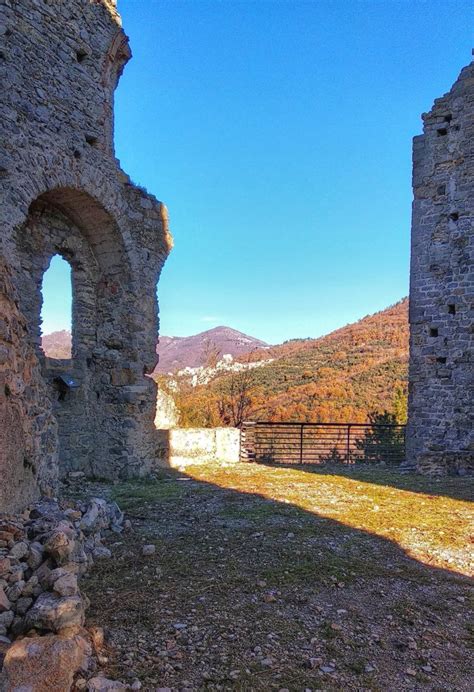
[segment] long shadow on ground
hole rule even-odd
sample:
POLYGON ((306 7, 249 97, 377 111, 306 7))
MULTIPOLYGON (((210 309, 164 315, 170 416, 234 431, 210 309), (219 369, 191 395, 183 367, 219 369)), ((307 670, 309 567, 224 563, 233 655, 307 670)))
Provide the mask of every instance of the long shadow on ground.
MULTIPOLYGON (((306 690, 469 690, 471 677, 469 635, 466 617, 469 595, 469 581, 455 572, 428 566, 407 556, 397 543, 303 509, 283 499, 279 501, 266 497, 274 470, 256 467, 249 470, 214 470, 185 474, 167 470, 155 482, 130 482, 102 489, 116 497, 133 523, 133 530, 122 535, 113 546, 114 559, 101 564, 84 583, 91 602, 89 622, 104 625, 109 634, 110 659, 105 672, 128 681, 138 677, 146 691, 165 686, 175 690, 306 690), (157 547, 154 556, 142 557, 142 545, 150 543, 157 547)), ((284 472, 280 480, 279 493, 284 496, 286 479, 284 472)), ((312 476, 316 503, 319 479, 312 476)))

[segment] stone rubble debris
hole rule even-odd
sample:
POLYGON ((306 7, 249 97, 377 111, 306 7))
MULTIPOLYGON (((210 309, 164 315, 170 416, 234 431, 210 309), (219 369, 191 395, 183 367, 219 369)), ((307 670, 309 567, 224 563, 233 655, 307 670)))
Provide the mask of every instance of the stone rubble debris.
POLYGON ((66 691, 74 688, 74 678, 79 672, 85 681, 84 690, 109 690, 130 689, 129 685, 101 677, 96 669, 103 643, 103 634, 100 628, 84 629, 84 622, 88 599, 80 591, 79 580, 93 565, 95 561, 110 558, 112 553, 102 542, 111 533, 117 534, 124 530, 124 516, 116 503, 96 497, 86 501, 45 498, 27 508, 20 516, 0 514, 0 689, 5 691, 24 689, 33 692, 41 692, 49 690, 66 691))

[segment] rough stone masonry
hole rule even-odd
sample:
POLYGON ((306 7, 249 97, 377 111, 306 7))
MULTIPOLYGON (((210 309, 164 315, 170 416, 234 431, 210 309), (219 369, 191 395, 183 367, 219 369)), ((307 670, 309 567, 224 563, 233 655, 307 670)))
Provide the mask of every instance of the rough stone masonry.
POLYGON ((127 37, 122 31, 114 0, 0 0, 1 147, 0 152, 0 510, 13 512, 41 494, 52 493, 59 473, 80 470, 95 476, 110 478, 142 475, 150 471, 156 457, 154 427, 156 391, 153 381, 145 376, 154 369, 158 313, 156 285, 171 245, 164 205, 132 183, 115 158, 113 139, 113 93, 130 53, 127 37), (44 357, 40 344, 41 287, 44 274, 55 254, 67 259, 73 271, 72 361, 53 361, 44 357))
POLYGON ((413 187, 414 191, 411 260, 410 315, 409 423, 407 438, 407 457, 420 471, 428 473, 463 473, 474 467, 473 407, 474 395, 473 381, 474 245, 474 62, 464 68, 450 92, 436 101, 431 111, 423 116, 424 134, 415 138, 413 148, 413 187))

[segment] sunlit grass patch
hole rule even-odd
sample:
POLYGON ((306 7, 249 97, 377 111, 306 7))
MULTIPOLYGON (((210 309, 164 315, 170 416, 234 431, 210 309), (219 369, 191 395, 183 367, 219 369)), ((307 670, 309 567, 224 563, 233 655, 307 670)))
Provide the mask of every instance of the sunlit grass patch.
MULTIPOLYGON (((399 544, 410 555, 430 564, 455 568, 466 574, 472 574, 473 565, 466 561, 466 546, 470 540, 474 518, 471 504, 464 498, 472 495, 473 479, 463 478, 429 479, 413 475, 403 476, 396 471, 384 468, 357 470, 343 468, 336 473, 326 469, 310 469, 306 467, 284 468, 247 464, 232 468, 194 467, 187 472, 195 479, 214 483, 218 486, 272 501, 274 505, 273 514, 291 517, 293 509, 302 510, 315 517, 331 519, 348 526, 386 538, 399 544), (436 494, 429 493, 435 487, 436 494)), ((265 505, 263 509, 252 509, 249 514, 262 519, 271 512, 265 505)), ((224 513, 237 515, 238 511, 224 509, 224 513)), ((307 527, 305 533, 311 534, 311 528, 307 527)))

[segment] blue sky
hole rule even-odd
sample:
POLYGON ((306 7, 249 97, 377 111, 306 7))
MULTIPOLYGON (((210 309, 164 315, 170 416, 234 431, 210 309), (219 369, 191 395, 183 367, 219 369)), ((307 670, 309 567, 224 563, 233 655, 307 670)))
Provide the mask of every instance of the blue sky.
MULTIPOLYGON (((162 334, 188 335, 223 323, 274 343, 293 337, 318 336, 395 302, 408 293, 409 241, 411 194, 411 137, 421 132, 420 114, 449 89, 461 69, 471 59, 472 25, 471 2, 447 0, 278 2, 118 0, 124 28, 130 38, 133 56, 122 77, 116 95, 116 153, 125 171, 167 205, 176 245, 163 271, 158 290, 162 334)), ((51 295, 59 295, 60 272, 56 272, 46 293, 45 332, 64 326, 68 307, 48 309, 51 295)))

